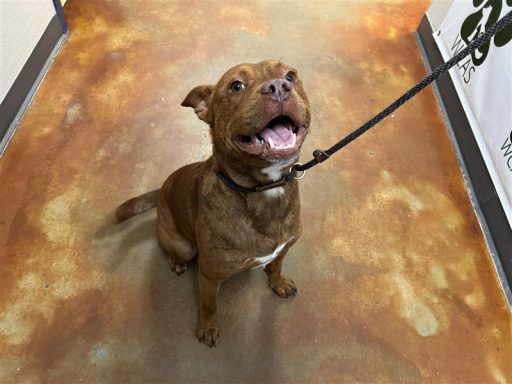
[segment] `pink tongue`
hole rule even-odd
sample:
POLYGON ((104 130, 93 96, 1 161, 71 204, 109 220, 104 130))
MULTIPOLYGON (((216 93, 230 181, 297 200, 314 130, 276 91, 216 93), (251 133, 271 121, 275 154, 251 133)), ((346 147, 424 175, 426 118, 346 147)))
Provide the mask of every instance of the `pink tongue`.
POLYGON ((273 143, 280 146, 285 145, 290 145, 293 141, 293 136, 292 131, 283 125, 277 124, 273 126, 266 128, 258 134, 263 137, 266 142, 268 142, 268 138, 271 138, 273 143))

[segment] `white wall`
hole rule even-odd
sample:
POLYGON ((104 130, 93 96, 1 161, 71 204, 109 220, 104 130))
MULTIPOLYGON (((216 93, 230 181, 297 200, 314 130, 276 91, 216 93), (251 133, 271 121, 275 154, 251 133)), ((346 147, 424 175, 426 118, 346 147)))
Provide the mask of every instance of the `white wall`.
POLYGON ((435 31, 439 28, 447 13, 452 4, 456 1, 471 1, 469 0, 432 0, 431 6, 429 8, 427 12, 427 16, 430 22, 433 31, 435 31))
POLYGON ((53 16, 56 14, 52 0, 0 0, 0 102, 2 101, 38 42, 53 16))

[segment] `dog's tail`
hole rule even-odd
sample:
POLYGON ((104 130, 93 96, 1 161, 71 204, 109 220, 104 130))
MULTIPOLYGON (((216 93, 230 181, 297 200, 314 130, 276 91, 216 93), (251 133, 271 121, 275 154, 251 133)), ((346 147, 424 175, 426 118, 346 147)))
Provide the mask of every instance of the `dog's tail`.
POLYGON ((118 221, 123 221, 131 217, 142 213, 153 208, 157 205, 160 189, 158 189, 128 200, 117 207, 115 211, 115 215, 118 221))

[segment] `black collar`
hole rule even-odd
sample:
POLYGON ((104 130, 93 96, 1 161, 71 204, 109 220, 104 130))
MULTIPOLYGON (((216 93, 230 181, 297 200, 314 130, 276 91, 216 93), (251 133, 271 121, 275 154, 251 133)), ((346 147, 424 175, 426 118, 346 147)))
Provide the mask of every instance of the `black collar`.
POLYGON ((232 189, 239 192, 246 193, 251 193, 260 192, 279 187, 283 186, 294 178, 293 172, 290 172, 279 180, 268 184, 259 185, 251 188, 244 187, 237 184, 227 176, 219 171, 218 175, 219 179, 232 189))

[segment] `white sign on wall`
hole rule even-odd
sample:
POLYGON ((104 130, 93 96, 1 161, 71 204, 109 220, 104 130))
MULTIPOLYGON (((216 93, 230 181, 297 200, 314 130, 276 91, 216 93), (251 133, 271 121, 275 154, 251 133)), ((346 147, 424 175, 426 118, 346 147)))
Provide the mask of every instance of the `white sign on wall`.
MULTIPOLYGON (((450 74, 464 109, 509 223, 512 229, 512 24, 497 34, 487 43, 450 70, 450 74)), ((483 33, 508 12, 512 11, 512 0, 455 0, 438 31, 434 32, 434 37, 445 61, 449 59, 466 47, 471 41, 483 33)), ((478 179, 472 181, 478 184, 478 179)))

